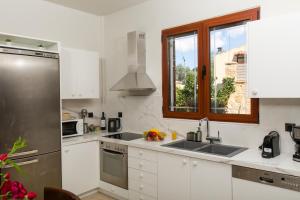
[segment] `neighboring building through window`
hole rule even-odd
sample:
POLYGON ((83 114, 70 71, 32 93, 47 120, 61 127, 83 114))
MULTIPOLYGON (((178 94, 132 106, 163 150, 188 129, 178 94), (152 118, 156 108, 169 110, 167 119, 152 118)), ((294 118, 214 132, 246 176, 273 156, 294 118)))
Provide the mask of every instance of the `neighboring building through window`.
POLYGON ((211 120, 224 121, 243 122, 258 123, 258 99, 248 99, 247 94, 247 33, 246 22, 258 19, 259 13, 259 8, 249 10, 178 27, 162 31, 163 47, 163 111, 164 117, 199 119, 208 116, 211 120))

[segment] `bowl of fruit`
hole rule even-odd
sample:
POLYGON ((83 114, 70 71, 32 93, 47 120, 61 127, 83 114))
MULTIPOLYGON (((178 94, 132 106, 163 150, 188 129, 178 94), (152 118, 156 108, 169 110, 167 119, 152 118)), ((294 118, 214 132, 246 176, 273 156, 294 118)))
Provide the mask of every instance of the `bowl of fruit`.
POLYGON ((166 138, 166 133, 162 132, 157 129, 151 129, 149 130, 144 132, 144 139, 147 141, 160 141, 164 140, 165 136, 166 138))

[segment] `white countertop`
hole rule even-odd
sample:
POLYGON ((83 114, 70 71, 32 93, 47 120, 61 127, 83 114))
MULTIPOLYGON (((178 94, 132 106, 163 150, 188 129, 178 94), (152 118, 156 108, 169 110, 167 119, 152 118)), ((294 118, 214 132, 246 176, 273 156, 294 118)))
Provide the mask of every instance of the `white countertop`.
MULTIPOLYGON (((228 164, 241 166, 269 171, 286 174, 297 176, 300 176, 300 163, 292 160, 292 154, 287 154, 283 153, 276 157, 275 158, 267 159, 261 157, 261 152, 257 149, 249 149, 237 155, 230 158, 226 157, 203 153, 177 149, 173 148, 164 147, 160 145, 169 143, 175 141, 168 137, 163 141, 159 142, 148 142, 143 139, 139 139, 128 141, 121 140, 108 138, 103 136, 114 134, 117 133, 106 133, 96 132, 77 137, 67 138, 63 139, 62 144, 64 146, 93 141, 100 141, 111 142, 126 145, 133 147, 142 148, 162 152, 195 158, 228 164)), ((180 140, 184 138, 179 138, 176 140, 180 140)))

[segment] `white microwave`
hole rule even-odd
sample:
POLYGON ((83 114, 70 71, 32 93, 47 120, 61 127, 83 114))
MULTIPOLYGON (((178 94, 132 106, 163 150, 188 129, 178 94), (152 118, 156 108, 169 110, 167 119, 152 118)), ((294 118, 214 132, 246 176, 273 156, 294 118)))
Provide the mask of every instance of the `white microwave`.
POLYGON ((76 119, 72 120, 62 121, 62 137, 64 138, 78 136, 83 135, 84 131, 84 128, 83 119, 76 119))

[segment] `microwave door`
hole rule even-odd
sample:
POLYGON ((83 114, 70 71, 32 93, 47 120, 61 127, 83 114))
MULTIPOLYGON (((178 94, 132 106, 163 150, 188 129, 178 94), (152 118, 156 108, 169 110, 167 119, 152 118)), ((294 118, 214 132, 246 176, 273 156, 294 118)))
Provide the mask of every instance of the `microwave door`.
POLYGON ((79 124, 75 121, 70 121, 72 122, 63 122, 62 126, 63 128, 63 137, 69 137, 73 136, 77 134, 77 124, 79 124))

